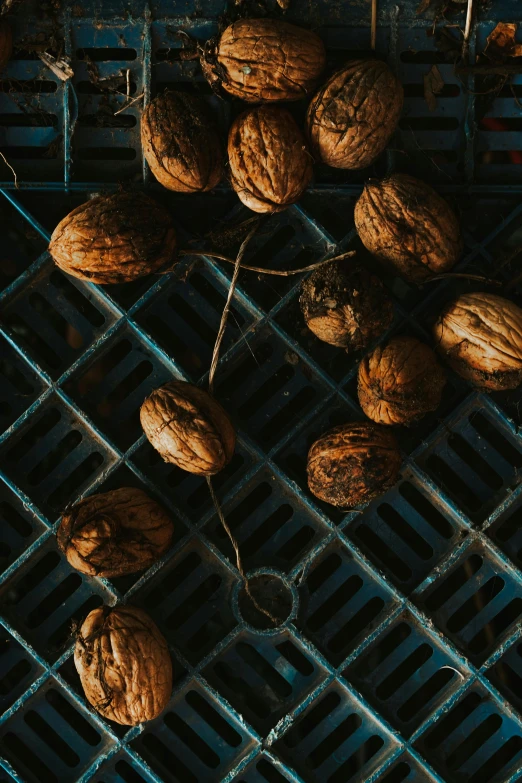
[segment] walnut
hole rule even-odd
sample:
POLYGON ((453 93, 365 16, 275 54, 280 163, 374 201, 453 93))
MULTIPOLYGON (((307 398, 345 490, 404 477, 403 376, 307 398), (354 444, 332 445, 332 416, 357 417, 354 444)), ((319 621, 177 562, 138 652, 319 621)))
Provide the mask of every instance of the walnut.
POLYGON ((360 405, 367 416, 378 424, 390 425, 411 423, 438 407, 446 380, 445 373, 437 361, 434 353, 429 347, 413 337, 401 336, 393 339, 384 346, 379 346, 360 363, 358 374, 358 393, 360 405))
POLYGON ((126 192, 93 198, 76 208, 61 221, 52 234, 49 251, 58 267, 69 275, 95 283, 106 284, 127 282, 151 273, 172 262, 176 245, 175 230, 169 213, 162 207, 143 193, 126 192))
POLYGON ((168 92, 155 98, 143 113, 141 123, 141 138, 144 155, 156 179, 169 190, 190 193, 210 190, 216 186, 221 179, 223 171, 223 155, 220 140, 217 131, 204 103, 196 97, 180 92, 168 92))
POLYGON ((497 295, 486 293, 469 293, 461 296, 447 306, 436 321, 434 328, 434 335, 438 350, 444 355, 450 365, 457 373, 477 387, 489 391, 507 390, 516 388, 522 381, 522 310, 512 302, 497 295))
POLYGON ((305 141, 294 119, 288 110, 268 105, 262 105, 240 114, 229 129, 228 152, 232 185, 242 202, 253 211, 262 213, 282 211, 298 200, 307 187, 312 177, 312 160, 307 150, 305 141))
POLYGON ((372 422, 362 422, 337 426, 319 438, 311 447, 308 454, 308 485, 311 492, 320 499, 335 506, 349 509, 360 506, 379 496, 393 485, 397 480, 402 460, 396 441, 391 431, 372 422))
POLYGON ((169 548, 173 533, 173 523, 163 508, 139 488, 121 488, 106 493, 89 496, 72 506, 63 516, 57 532, 58 545, 74 568, 83 573, 108 578, 122 576, 147 568, 162 556, 169 548))
POLYGON ((353 351, 364 348, 383 333, 392 323, 394 316, 393 304, 380 280, 359 264, 346 260, 326 264, 313 272, 301 285, 300 305, 307 325, 318 338, 327 343, 353 351))
POLYGON ((451 269, 460 257, 463 247, 457 218, 447 202, 428 185, 406 174, 395 174, 384 180, 367 182, 355 208, 355 224, 360 237, 366 248, 381 260, 393 266, 397 272, 409 281, 418 282, 451 269))
POLYGON ((218 42, 211 41, 207 43, 202 61, 203 73, 214 88, 221 87, 231 95, 251 103, 298 100, 312 92, 325 65, 325 50, 321 39, 312 32, 282 21, 266 19, 240 19, 225 29, 218 42))
POLYGON ((103 717, 124 725, 136 725, 153 719, 161 713, 169 701, 172 689, 172 663, 166 640, 150 617, 143 610, 130 606, 119 606, 114 608, 103 606, 92 610, 82 624, 75 646, 74 660, 87 700, 103 717))
POLYGON ((141 408, 140 416, 143 429, 152 446, 157 450, 166 462, 172 463, 189 472, 200 475, 212 475, 218 472, 228 464, 232 457, 235 445, 235 431, 225 410, 209 393, 189 383, 174 380, 155 390, 144 402, 141 408))
POLYGON ((403 107, 403 87, 386 64, 377 60, 356 60, 349 63, 331 77, 319 90, 310 103, 306 119, 307 131, 313 153, 322 162, 336 168, 357 170, 370 166, 384 150, 395 130, 403 107))
POLYGON ((12 29, 7 19, 3 18, 0 18, 0 69, 4 69, 11 57, 12 53, 12 29))

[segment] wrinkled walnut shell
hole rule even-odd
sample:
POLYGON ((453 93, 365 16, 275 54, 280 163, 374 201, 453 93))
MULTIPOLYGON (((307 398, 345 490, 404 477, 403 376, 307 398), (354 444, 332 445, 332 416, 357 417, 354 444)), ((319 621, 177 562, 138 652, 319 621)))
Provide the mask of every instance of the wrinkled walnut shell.
POLYGON ((155 98, 144 111, 141 122, 141 138, 144 155, 153 174, 160 183, 169 190, 188 193, 208 191, 215 187, 221 179, 223 171, 223 157, 221 144, 217 131, 204 103, 196 97, 180 92, 168 92, 155 98))
POLYGON ((358 233, 365 247, 374 255, 393 266, 398 274, 413 282, 420 282, 430 277, 450 270, 460 257, 463 247, 458 220, 448 203, 427 184, 405 174, 396 174, 384 180, 367 182, 355 208, 355 222, 358 233))
POLYGON ((434 353, 429 347, 413 337, 401 336, 393 339, 384 346, 379 346, 360 363, 358 374, 358 392, 359 402, 366 416, 380 425, 408 424, 418 419, 438 407, 446 380, 445 374, 434 353))
POLYGON ((340 261, 326 264, 313 272, 301 285, 300 305, 307 325, 318 338, 327 343, 353 351, 364 348, 383 333, 392 323, 394 316, 393 304, 380 280, 358 264, 352 264, 348 261, 340 261))
POLYGON ((143 193, 126 192, 93 198, 75 209, 60 222, 52 234, 49 251, 58 267, 68 274, 97 284, 109 284, 127 282, 151 273, 172 262, 176 245, 175 231, 169 213, 162 207, 143 193))
POLYGON ((121 488, 106 493, 89 496, 72 506, 63 516, 57 532, 58 545, 65 554, 70 565, 82 573, 108 578, 131 574, 149 567, 165 553, 170 545, 174 528, 171 520, 162 507, 139 488, 121 488))
POLYGON ((308 454, 308 485, 311 492, 321 500, 342 508, 354 508, 365 504, 386 491, 397 481, 402 460, 395 438, 390 430, 370 422, 363 422, 337 426, 319 438, 311 447, 308 454))
POLYGON ((221 87, 231 95, 250 103, 300 100, 313 90, 325 65, 325 52, 323 42, 314 33, 279 20, 266 19, 240 19, 225 29, 216 45, 213 41, 207 43, 202 61, 203 72, 213 88, 221 87))
POLYGON ((312 160, 306 148, 305 140, 291 114, 285 109, 268 105, 263 105, 246 111, 237 117, 229 130, 228 151, 232 185, 242 202, 253 211, 261 213, 282 211, 297 201, 308 186, 313 173, 312 160))
POLYGON ((12 54, 12 29, 10 24, 6 18, 0 18, 0 70, 3 70, 7 64, 12 54))
POLYGON ((369 166, 383 152, 395 130, 403 107, 403 87, 385 63, 377 60, 356 60, 348 64, 332 76, 313 98, 308 110, 306 122, 308 135, 313 153, 321 162, 336 168, 357 170, 369 166))
POLYGON ((115 608, 103 606, 90 612, 81 627, 75 646, 74 660, 87 700, 103 717, 124 725, 136 725, 153 719, 161 713, 169 701, 172 689, 172 663, 167 643, 152 619, 143 610, 130 606, 119 606, 115 608))
POLYGON ((522 310, 512 302, 497 295, 486 293, 472 293, 462 295, 446 307, 439 317, 434 327, 434 336, 438 350, 443 354, 452 368, 461 376, 477 387, 489 391, 497 391, 513 389, 522 384, 522 310))
POLYGON ((158 451, 165 461, 176 465, 182 469, 198 475, 212 475, 218 472, 229 463, 233 455, 235 444, 235 431, 226 412, 218 402, 206 391, 186 382, 173 381, 155 390, 143 403, 140 413, 142 427, 150 443, 158 451))

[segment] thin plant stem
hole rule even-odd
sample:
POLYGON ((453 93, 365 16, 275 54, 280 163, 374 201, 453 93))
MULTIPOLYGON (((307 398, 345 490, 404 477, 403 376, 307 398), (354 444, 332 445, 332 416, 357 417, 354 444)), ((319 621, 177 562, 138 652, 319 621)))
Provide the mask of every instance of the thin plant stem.
MULTIPOLYGON (((240 268, 246 270, 268 275, 287 277, 308 272, 317 269, 325 264, 346 259, 355 255, 357 251, 348 251, 335 257, 324 259, 322 261, 316 262, 306 267, 294 270, 281 270, 269 269, 242 264, 240 268)), ((209 251, 203 251, 199 252, 182 250, 178 255, 185 256, 204 256, 227 262, 227 263, 236 265, 238 259, 233 259, 227 256, 209 251)))

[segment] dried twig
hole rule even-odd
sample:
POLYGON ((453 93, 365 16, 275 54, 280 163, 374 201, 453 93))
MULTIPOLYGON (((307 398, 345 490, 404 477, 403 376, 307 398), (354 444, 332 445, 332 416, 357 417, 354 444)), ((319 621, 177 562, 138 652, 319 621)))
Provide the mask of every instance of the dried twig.
POLYGON ((245 586, 245 590, 250 599, 257 610, 268 618, 277 626, 281 622, 276 618, 266 609, 260 605, 252 593, 242 563, 238 544, 227 523, 216 494, 210 476, 207 476, 207 483, 212 499, 215 508, 221 523, 230 540, 236 556, 236 565, 239 573, 244 581, 245 586))
POLYGON ((126 69, 126 96, 128 100, 130 97, 130 69, 126 69))
POLYGON ((17 176, 16 172, 12 166, 7 160, 2 152, 0 152, 0 155, 3 160, 8 167, 9 167, 12 172, 14 176, 14 184, 16 189, 18 189, 18 183, 17 176))
POLYGON ((57 59, 46 52, 37 52, 39 58, 60 80, 67 81, 74 76, 74 72, 69 63, 70 62, 68 58, 57 59))
MULTIPOLYGON (((293 270, 280 270, 270 269, 241 264, 241 269, 256 272, 262 274, 287 277, 308 272, 318 268, 325 264, 346 259, 355 255, 357 251, 348 251, 338 256, 321 260, 306 267, 293 270)), ((227 256, 209 251, 203 251, 199 252, 182 250, 179 254, 183 256, 205 256, 226 262, 235 265, 238 261, 227 256)))
POLYGON ((209 371, 209 390, 212 394, 214 378, 219 358, 219 353, 226 327, 231 302, 233 297, 241 267, 241 262, 243 258, 250 240, 253 236, 259 226, 259 222, 256 222, 241 245, 235 263, 235 267, 221 319, 213 351, 210 370, 209 371))
POLYGON ((115 112, 113 116, 115 116, 121 113, 127 109, 140 99, 144 97, 144 93, 139 94, 141 95, 134 97, 131 101, 115 112))
MULTIPOLYGON (((240 247, 235 263, 235 267, 221 319, 213 351, 208 382, 209 390, 212 394, 215 374, 218 365, 220 348, 225 331, 232 299, 241 267, 241 263, 249 242, 259 226, 258 220, 250 230, 240 247)), ((245 584, 245 590, 256 609, 270 619, 276 626, 280 622, 267 610, 260 605, 251 592, 247 578, 243 568, 238 544, 227 523, 212 484, 211 477, 207 475, 207 482, 213 503, 221 523, 230 540, 236 556, 237 568, 245 584)))
POLYGON ((463 60, 467 59, 469 47, 469 39, 471 31, 472 20, 473 16, 473 0, 468 0, 467 5, 467 11, 465 27, 462 49, 462 56, 463 60))
POLYGON ((453 278, 458 278, 467 279, 482 283, 501 287, 505 284, 501 281, 490 278, 484 276, 464 273, 444 273, 430 278, 422 282, 422 284, 434 282, 444 279, 453 278))
POLYGON ((377 0, 372 0, 371 15, 371 49, 374 50, 376 49, 376 43, 377 21, 377 0))

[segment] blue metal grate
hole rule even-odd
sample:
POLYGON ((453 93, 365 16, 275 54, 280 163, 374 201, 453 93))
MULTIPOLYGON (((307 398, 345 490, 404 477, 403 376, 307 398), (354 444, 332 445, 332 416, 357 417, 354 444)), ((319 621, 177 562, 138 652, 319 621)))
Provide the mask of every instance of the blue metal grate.
MULTIPOLYGON (((215 33, 225 0, 117 0, 85 0, 56 11, 53 3, 26 2, 11 19, 19 47, 0 79, 0 149, 17 171, 20 187, 15 191, 9 170, 2 168, 0 295, 0 564, 0 780, 33 783, 219 783, 435 783, 515 783, 522 776, 522 489, 519 485, 522 457, 520 391, 481 395, 451 374, 440 409, 398 436, 405 460, 398 484, 360 513, 344 514, 310 496, 305 485, 305 454, 314 437, 337 423, 363 418, 355 394, 358 358, 318 342, 301 320, 297 279, 242 273, 227 332, 215 391, 240 430, 236 454, 214 483, 249 572, 279 577, 287 591, 291 614, 277 630, 256 629, 242 616, 238 577, 230 544, 215 516, 204 480, 162 462, 140 431, 138 408, 148 392, 172 376, 203 383, 232 270, 207 258, 185 258, 174 273, 102 289, 62 275, 44 250, 57 221, 92 193, 124 183, 145 185, 173 212, 183 244, 247 214, 225 184, 209 195, 183 197, 157 189, 140 155, 139 103, 113 118, 125 102, 127 68, 131 95, 149 100, 168 86, 198 92, 208 103, 224 131, 238 107, 213 97, 195 64, 176 61, 179 27, 202 39, 215 33), (171 645, 175 683, 170 703, 158 720, 130 730, 105 721, 86 704, 72 658, 72 625, 95 606, 125 600, 147 609, 171 645), (83 495, 126 485, 142 487, 170 509, 177 525, 173 545, 164 558, 145 573, 109 580, 89 578, 72 570, 57 549, 54 532, 64 506, 83 495), (61 38, 76 75, 65 85, 39 62, 33 43, 61 38)), ((379 0, 377 47, 405 83, 405 111, 392 146, 371 170, 353 173, 317 167, 315 182, 297 206, 271 218, 249 247, 250 264, 294 269, 356 243, 352 210, 364 179, 398 167, 433 182, 460 212, 466 249, 459 268, 485 274, 521 240, 520 170, 515 153, 521 153, 521 74, 485 107, 478 83, 469 91, 435 45, 431 22, 415 13, 419 0, 379 0), (423 98, 423 78, 436 63, 445 84, 432 113, 423 98), (483 117, 509 119, 505 131, 493 131, 483 117)), ((337 0, 292 0, 288 18, 315 27, 326 42, 331 66, 369 50, 369 6, 337 0)), ((429 340, 430 320, 457 285, 453 282, 418 289, 380 270, 395 304, 395 319, 387 335, 405 332, 429 340)), ((519 0, 503 0, 481 10, 470 46, 478 53, 498 20, 520 21, 519 0)), ((301 121, 304 107, 291 107, 301 121)))

